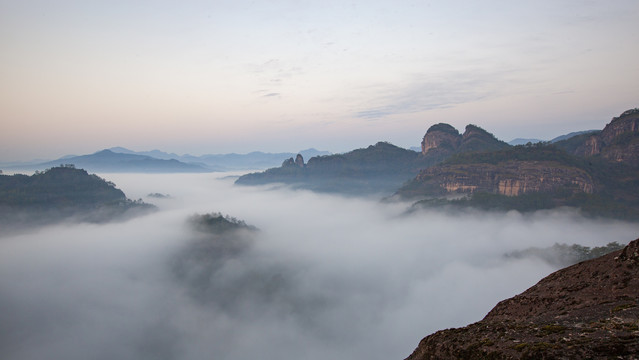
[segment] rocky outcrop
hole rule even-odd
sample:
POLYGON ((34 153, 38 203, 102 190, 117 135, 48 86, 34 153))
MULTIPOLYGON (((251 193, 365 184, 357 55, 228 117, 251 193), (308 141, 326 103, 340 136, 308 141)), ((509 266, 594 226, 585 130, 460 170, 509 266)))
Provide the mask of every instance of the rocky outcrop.
POLYGON ((303 158, 301 154, 297 154, 296 158, 294 160, 292 157, 286 160, 282 163, 282 168, 295 167, 301 168, 305 167, 305 164, 303 158))
POLYGON ((583 144, 575 150, 574 154, 580 156, 593 156, 601 153, 601 150, 604 145, 602 139, 597 135, 592 135, 584 140, 583 144))
POLYGON ((600 132, 583 139, 582 143, 573 151, 575 155, 588 157, 593 156, 600 156, 608 160, 616 162, 622 162, 632 166, 639 166, 639 131, 639 108, 635 108, 624 112, 618 117, 613 118, 611 122, 600 132))
POLYGON ((438 151, 451 153, 458 149, 462 140, 462 136, 455 128, 448 124, 440 123, 430 127, 423 138, 421 145, 423 155, 426 155, 430 151, 438 151))
POLYGON ((639 108, 634 108, 636 109, 627 110, 618 117, 614 117, 611 121, 603 130, 599 135, 602 141, 606 144, 610 144, 618 137, 627 133, 635 133, 639 132, 639 108))
POLYGON ((495 138, 492 134, 477 126, 473 125, 467 125, 464 134, 460 134, 455 128, 448 124, 440 123, 430 127, 424 137, 421 144, 423 155, 433 155, 433 153, 449 155, 460 152, 493 151, 505 148, 509 146, 508 144, 495 138))
POLYGON ((565 166, 559 163, 550 161, 507 161, 499 164, 478 163, 464 164, 448 164, 435 166, 421 171, 414 181, 415 186, 406 190, 403 194, 408 195, 427 194, 431 196, 455 193, 468 193, 481 192, 512 196, 535 192, 554 192, 567 189, 574 192, 592 193, 595 189, 595 183, 590 175, 581 169, 565 166))
POLYGON ((462 140, 460 146, 457 150, 459 152, 484 152, 500 150, 510 146, 506 143, 499 140, 492 134, 477 126, 471 124, 466 126, 464 134, 462 136, 462 140))
POLYGON ((420 341, 418 348, 405 360, 447 359, 597 359, 601 358, 636 359, 639 349, 639 240, 634 240, 622 250, 557 271, 519 295, 501 302, 480 321, 462 328, 438 331, 420 341))

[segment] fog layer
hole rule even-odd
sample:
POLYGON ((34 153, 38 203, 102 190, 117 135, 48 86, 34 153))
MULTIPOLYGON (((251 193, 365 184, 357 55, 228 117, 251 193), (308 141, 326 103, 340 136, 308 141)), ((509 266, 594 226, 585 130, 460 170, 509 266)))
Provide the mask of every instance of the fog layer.
POLYGON ((556 269, 535 258, 509 259, 502 254, 532 246, 543 247, 561 243, 601 246, 611 241, 627 242, 637 237, 639 225, 583 219, 571 211, 540 212, 532 215, 467 213, 454 215, 430 211, 404 215, 408 204, 383 204, 374 199, 345 198, 277 187, 234 187, 231 179, 212 174, 148 175, 128 174, 100 174, 116 184, 131 198, 145 198, 148 193, 163 193, 171 197, 148 199, 160 208, 158 212, 123 223, 48 226, 32 232, 0 236, 0 351, 5 359, 252 359, 401 359, 409 354, 423 336, 443 328, 462 326, 481 319, 498 301, 523 291, 556 269), (187 226, 187 219, 195 213, 222 212, 256 226, 260 231, 243 234, 247 239, 239 252, 181 263, 181 276, 176 275, 176 264, 202 237, 187 226))

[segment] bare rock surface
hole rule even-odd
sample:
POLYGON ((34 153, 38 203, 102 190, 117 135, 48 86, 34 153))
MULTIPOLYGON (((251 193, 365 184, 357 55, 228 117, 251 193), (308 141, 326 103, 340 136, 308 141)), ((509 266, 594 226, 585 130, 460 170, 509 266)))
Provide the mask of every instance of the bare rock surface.
POLYGON ((551 274, 521 294, 500 302, 480 321, 462 328, 442 330, 423 338, 416 350, 405 360, 447 359, 639 359, 639 239, 630 243, 623 249, 595 259, 579 263, 551 274))
POLYGON ((573 153, 580 156, 600 156, 610 161, 627 164, 633 166, 639 166, 639 158, 637 150, 639 149, 639 109, 635 108, 626 111, 619 116, 612 119, 601 132, 588 137, 583 142, 573 153))

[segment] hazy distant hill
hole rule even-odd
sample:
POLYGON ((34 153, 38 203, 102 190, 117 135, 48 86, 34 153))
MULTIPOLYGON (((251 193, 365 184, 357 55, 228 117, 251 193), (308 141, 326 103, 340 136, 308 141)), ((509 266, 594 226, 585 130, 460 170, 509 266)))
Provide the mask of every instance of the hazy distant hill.
POLYGON ((582 135, 585 134, 590 134, 595 133, 601 131, 599 130, 584 130, 586 131, 581 131, 573 132, 553 138, 550 142, 550 143, 554 143, 572 138, 576 136, 582 135))
POLYGON ((524 145, 528 143, 530 143, 534 144, 539 142, 543 142, 543 140, 532 138, 516 138, 508 142, 508 144, 513 146, 520 145, 524 145))
MULTIPOLYGON (((248 170, 263 169, 280 165, 286 159, 296 155, 293 153, 269 153, 257 151, 245 154, 228 153, 226 154, 209 154, 198 156, 188 155, 179 155, 172 153, 168 153, 157 150, 137 152, 121 147, 116 147, 108 149, 116 153, 143 155, 165 160, 172 159, 178 160, 186 163, 193 164, 208 168, 217 171, 240 170, 248 170)), ((311 148, 298 152, 306 158, 331 154, 327 151, 321 151, 311 148)))
POLYGON ((183 172, 187 173, 200 172, 208 172, 212 170, 199 165, 189 164, 173 159, 168 160, 162 159, 157 159, 149 156, 132 154, 116 153, 110 150, 103 150, 89 155, 67 157, 57 160, 38 164, 37 168, 44 168, 63 164, 72 164, 79 168, 83 168, 93 172, 131 172, 154 173, 168 173, 183 172))
POLYGON ((154 209, 152 205, 145 204, 140 201, 132 201, 126 198, 125 194, 111 183, 95 175, 90 175, 84 170, 67 165, 62 167, 55 167, 42 172, 37 171, 34 175, 30 176, 18 174, 14 175, 0 175, 0 222, 6 226, 16 226, 21 223, 28 224, 44 224, 57 221, 71 217, 82 221, 101 222, 119 218, 132 211, 149 210, 154 209))
POLYGON ((263 172, 247 174, 239 178, 235 183, 241 185, 255 185, 273 183, 285 183, 295 187, 324 192, 333 192, 355 194, 383 193, 391 191, 416 174, 419 169, 430 165, 430 159, 421 157, 417 152, 401 148, 385 142, 380 142, 367 148, 357 149, 347 153, 324 156, 311 157, 305 165, 302 154, 295 159, 289 158, 279 167, 269 169, 263 172))
POLYGON ((152 157, 158 159, 170 160, 171 159, 181 160, 179 155, 172 153, 167 153, 159 150, 143 151, 135 151, 122 147, 114 147, 107 149, 115 153, 130 154, 136 155, 140 155, 152 157))
MULTIPOLYGON (((566 140, 579 135, 596 132, 600 130, 587 130, 583 131, 572 132, 564 135, 558 136, 547 142, 554 143, 559 141, 566 140)), ((534 144, 541 142, 545 142, 544 140, 532 138, 515 138, 507 143, 514 146, 519 145, 525 145, 529 143, 534 144)))
MULTIPOLYGON (((156 173, 197 172, 248 170, 264 169, 280 165, 285 159, 295 156, 295 153, 268 153, 257 151, 245 154, 230 153, 226 154, 210 154, 198 156, 188 155, 178 155, 174 153, 168 153, 158 150, 136 152, 122 147, 114 147, 86 155, 68 155, 52 161, 4 162, 0 164, 5 169, 34 170, 41 170, 46 168, 63 164, 73 164, 79 167, 98 172, 133 172, 156 173)), ((330 152, 310 148, 299 152, 306 158, 317 156, 331 155, 330 152)))

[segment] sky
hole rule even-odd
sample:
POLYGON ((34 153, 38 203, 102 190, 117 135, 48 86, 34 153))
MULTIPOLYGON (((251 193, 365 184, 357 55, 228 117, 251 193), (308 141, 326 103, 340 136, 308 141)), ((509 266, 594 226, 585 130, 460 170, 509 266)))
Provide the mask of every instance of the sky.
POLYGON ((249 151, 291 152, 312 147, 339 153, 385 140, 403 147, 418 146, 426 130, 435 123, 446 122, 461 130, 471 122, 508 141, 518 137, 548 139, 573 131, 599 129, 624 110, 639 106, 639 45, 639 3, 635 0, 599 1, 342 1, 96 1, 0 0, 0 160, 9 161, 90 153, 117 145, 140 151, 155 149, 192 155, 249 151))

